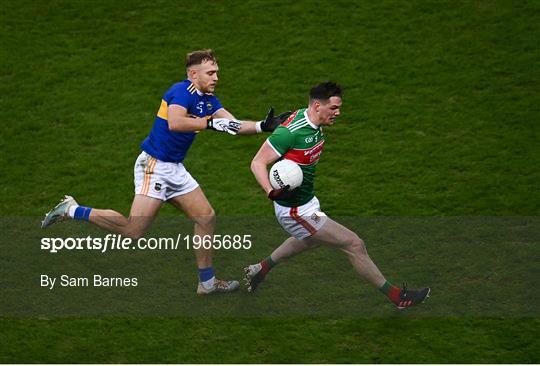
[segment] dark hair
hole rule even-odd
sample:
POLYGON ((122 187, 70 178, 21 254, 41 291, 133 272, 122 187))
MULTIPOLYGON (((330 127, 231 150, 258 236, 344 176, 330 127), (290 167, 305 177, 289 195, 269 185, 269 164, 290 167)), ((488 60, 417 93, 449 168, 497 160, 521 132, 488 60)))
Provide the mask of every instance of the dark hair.
POLYGON ((199 65, 206 61, 211 61, 215 63, 217 63, 217 59, 214 54, 212 49, 206 49, 202 50, 198 50, 187 54, 186 59, 186 69, 194 65, 199 65))
POLYGON ((314 100, 318 100, 325 101, 329 99, 334 96, 341 97, 342 94, 341 87, 336 83, 328 81, 329 82, 324 82, 319 84, 315 86, 311 89, 309 94, 310 98, 310 102, 314 100))

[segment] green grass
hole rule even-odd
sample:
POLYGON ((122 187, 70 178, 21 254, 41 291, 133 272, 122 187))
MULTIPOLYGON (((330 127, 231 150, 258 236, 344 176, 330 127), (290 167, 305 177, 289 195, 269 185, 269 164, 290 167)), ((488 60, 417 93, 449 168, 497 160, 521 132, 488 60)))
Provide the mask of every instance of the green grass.
MULTIPOLYGON (((270 104, 281 110, 304 107, 309 86, 330 78, 345 87, 343 114, 334 127, 325 130, 327 141, 315 185, 325 212, 359 231, 379 266, 392 278, 434 285, 434 295, 428 304, 405 314, 396 314, 379 294, 360 281, 355 289, 368 300, 341 300, 337 319, 320 310, 307 317, 285 311, 253 317, 227 316, 227 312, 252 301, 258 304, 275 301, 280 310, 289 300, 304 306, 310 295, 328 310, 333 301, 332 283, 342 295, 353 272, 342 255, 322 249, 281 265, 255 301, 243 293, 226 298, 202 299, 193 296, 194 264, 192 253, 180 252, 164 261, 165 274, 183 276, 170 296, 203 309, 223 308, 223 313, 208 317, 191 314, 131 316, 53 317, 42 314, 19 318, 1 312, 0 362, 167 362, 446 363, 538 363, 538 298, 534 292, 537 280, 540 159, 538 139, 540 5, 536 1, 389 1, 369 2, 199 1, 195 2, 135 1, 3 1, 0 11, 0 121, 0 163, 3 168, 0 207, 2 231, 0 263, 2 270, 17 268, 24 285, 3 274, 0 284, 4 299, 33 286, 30 277, 38 269, 67 267, 70 255, 52 257, 36 249, 42 233, 34 229, 39 217, 67 192, 84 204, 128 212, 133 195, 132 170, 140 141, 147 135, 162 94, 173 82, 183 79, 183 58, 186 52, 203 47, 215 48, 221 67, 217 96, 239 118, 261 119, 270 104), (482 294, 509 299, 491 316, 482 294), (309 271, 313 266, 329 280, 313 282, 309 271), (366 304, 362 317, 349 309, 366 304), (298 283, 291 281, 297 268, 301 274, 298 283), (459 311, 460 296, 469 307, 459 311)), ((266 136, 233 138, 202 131, 184 163, 201 184, 222 221, 263 216, 271 228, 252 230, 261 237, 258 248, 241 254, 217 252, 219 271, 235 277, 246 262, 267 254, 284 236, 271 216, 273 210, 249 171, 250 160, 266 136)), ((159 266, 159 256, 140 253, 132 258, 90 255, 88 259, 97 266, 129 265, 131 259, 148 272, 159 266)), ((79 270, 83 256, 73 255, 72 269, 79 270)), ((91 231, 89 227, 76 226, 81 237, 91 231)), ((178 215, 171 207, 164 208, 162 216, 178 215)), ((67 227, 46 234, 62 233, 67 227)))
POLYGON ((235 319, 224 318, 205 320, 173 318, 145 319, 113 318, 85 320, 15 320, 5 321, 0 331, 6 349, 0 361, 9 362, 20 360, 25 362, 78 363, 326 363, 431 363, 435 360, 448 363, 538 363, 538 343, 535 334, 540 324, 538 320, 522 319, 439 319, 421 320, 396 318, 380 320, 309 318, 289 318, 235 319), (20 358, 19 349, 33 350, 20 358))
MULTIPOLYGON (((220 317, 295 316, 386 318, 395 315, 394 306, 380 294, 356 276, 344 253, 326 248, 310 251, 276 267, 254 296, 243 291, 231 296, 197 297, 194 293, 194 285, 197 281, 193 258, 183 241, 177 249, 156 251, 108 249, 105 253, 85 250, 46 252, 39 248, 40 237, 103 237, 104 233, 87 225, 73 222, 55 226, 43 233, 37 219, 0 219, 4 242, 18 244, 3 247, 0 270, 0 277, 5 285, 0 309, 3 316, 36 317, 154 316, 220 317), (122 288, 87 287, 69 288, 59 286, 61 275, 91 279, 95 276, 138 278, 138 287, 122 288), (51 291, 38 286, 41 274, 57 278, 56 285, 51 291)), ((396 281, 406 280, 412 287, 428 283, 433 287, 433 299, 422 306, 407 310, 407 316, 416 318, 437 317, 493 317, 518 318, 539 316, 540 298, 536 290, 536 280, 540 274, 536 264, 540 259, 540 251, 534 246, 540 234, 539 219, 511 217, 439 218, 426 217, 344 218, 338 219, 354 231, 359 232, 368 244, 370 254, 385 274, 396 281)), ((241 278, 243 266, 267 255, 286 235, 273 218, 221 217, 217 234, 251 233, 252 248, 239 250, 219 250, 214 254, 218 275, 223 278, 241 278), (263 233, 257 227, 267 227, 263 233)), ((191 232, 191 223, 174 217, 162 217, 154 223, 148 237, 174 238, 191 232)))

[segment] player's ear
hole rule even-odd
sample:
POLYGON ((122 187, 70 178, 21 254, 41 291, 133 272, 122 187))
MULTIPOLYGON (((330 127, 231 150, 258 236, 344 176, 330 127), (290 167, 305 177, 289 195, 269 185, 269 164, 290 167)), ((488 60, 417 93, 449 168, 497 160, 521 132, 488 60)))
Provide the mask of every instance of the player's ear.
POLYGON ((187 75, 189 79, 193 80, 196 76, 197 72, 195 67, 192 66, 187 69, 187 75))

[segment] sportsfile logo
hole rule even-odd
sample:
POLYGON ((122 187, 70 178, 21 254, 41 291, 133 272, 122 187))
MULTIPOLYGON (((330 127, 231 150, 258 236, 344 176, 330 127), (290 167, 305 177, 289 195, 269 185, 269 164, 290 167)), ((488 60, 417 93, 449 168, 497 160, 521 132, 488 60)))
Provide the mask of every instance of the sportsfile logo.
POLYGON ((202 248, 207 249, 214 249, 237 250, 242 249, 249 250, 252 244, 251 239, 251 234, 239 235, 241 234, 216 234, 212 236, 187 235, 179 234, 175 237, 154 237, 134 239, 115 234, 109 234, 104 237, 93 237, 89 236, 82 238, 51 238, 45 237, 41 239, 41 249, 50 253, 56 253, 62 250, 81 250, 94 251, 104 253, 108 251, 131 250, 161 250, 198 249, 202 248))

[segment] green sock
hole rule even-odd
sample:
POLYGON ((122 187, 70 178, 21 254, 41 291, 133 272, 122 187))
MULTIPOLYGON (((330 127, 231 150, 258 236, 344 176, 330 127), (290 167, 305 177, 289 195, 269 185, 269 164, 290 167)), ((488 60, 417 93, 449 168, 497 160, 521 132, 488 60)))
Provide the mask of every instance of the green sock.
POLYGON ((265 259, 265 260, 268 265, 270 269, 277 265, 277 263, 272 260, 271 256, 270 256, 265 259))
POLYGON ((379 291, 386 295, 390 292, 390 290, 393 285, 387 280, 383 285, 383 286, 379 288, 379 291))

